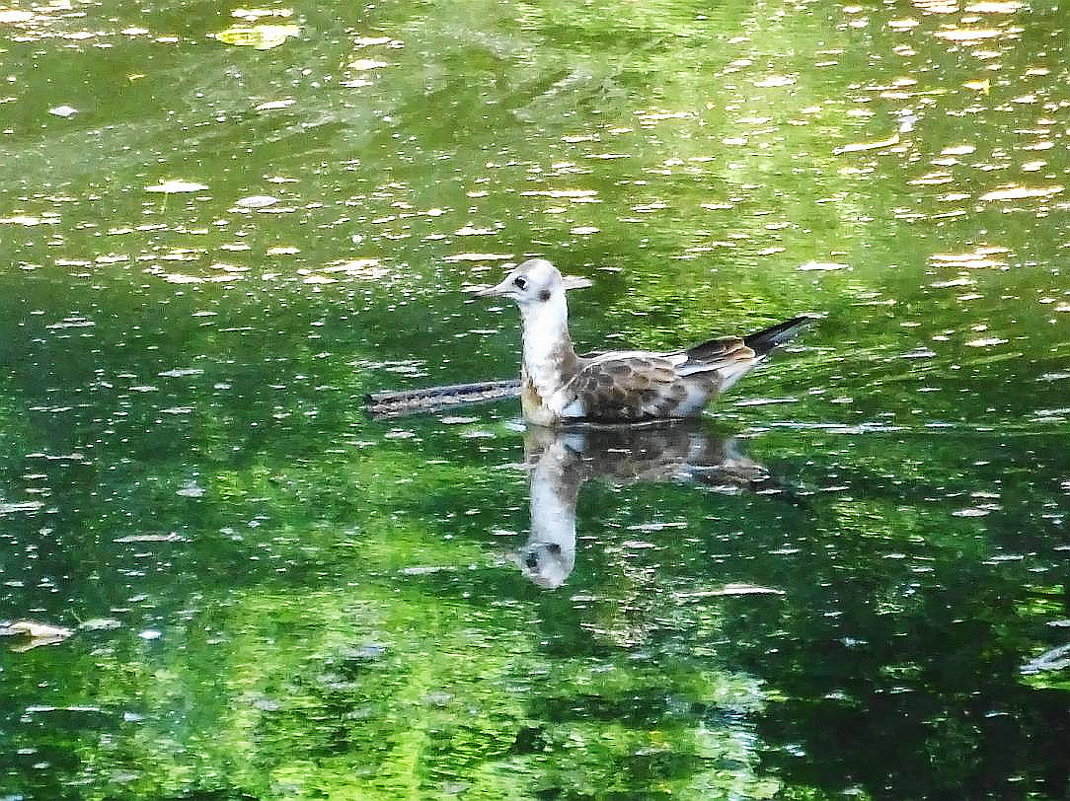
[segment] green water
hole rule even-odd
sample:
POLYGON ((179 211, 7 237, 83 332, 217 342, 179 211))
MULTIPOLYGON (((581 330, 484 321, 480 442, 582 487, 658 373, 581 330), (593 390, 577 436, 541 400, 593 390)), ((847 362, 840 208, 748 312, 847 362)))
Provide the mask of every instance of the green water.
POLYGON ((1069 602, 1070 398, 1068 15, 1060 2, 903 3, 451 2, 265 5, 245 23, 213 3, 72 2, 0 7, 0 623, 54 628, 0 639, 0 799, 883 799, 1066 798, 1070 790, 1069 602), (596 284, 572 296, 573 335, 581 349, 678 346, 716 334, 749 331, 806 310, 829 315, 691 427, 615 440, 525 434, 516 401, 377 422, 361 411, 364 392, 510 377, 518 367, 516 310, 468 300, 462 290, 524 254, 540 254, 596 284), (264 32, 213 37, 235 25, 297 26, 264 32))

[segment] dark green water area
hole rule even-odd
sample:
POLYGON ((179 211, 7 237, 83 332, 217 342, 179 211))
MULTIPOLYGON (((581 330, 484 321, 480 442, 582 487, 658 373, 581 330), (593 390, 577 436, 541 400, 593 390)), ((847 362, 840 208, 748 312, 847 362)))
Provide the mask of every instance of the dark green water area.
POLYGON ((268 3, 262 7, 176 0, 8 0, 0 11, 0 627, 0 791, 2 801, 277 801, 683 799, 1067 799, 1070 786, 1070 6, 1051 0, 754 0, 490 0, 268 3), (362 410, 364 393, 514 377, 519 365, 519 316, 510 305, 472 301, 463 290, 531 254, 595 283, 570 295, 578 348, 672 348, 814 311, 826 316, 686 427, 562 434, 524 428, 517 400, 375 420, 362 410))

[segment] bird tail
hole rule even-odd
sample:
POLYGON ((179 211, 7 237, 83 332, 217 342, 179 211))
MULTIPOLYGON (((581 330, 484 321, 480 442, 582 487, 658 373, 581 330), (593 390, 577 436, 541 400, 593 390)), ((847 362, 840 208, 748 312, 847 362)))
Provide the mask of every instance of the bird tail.
POLYGON ((751 334, 744 337, 744 343, 753 350, 759 358, 763 357, 780 345, 792 339, 802 328, 818 319, 822 319, 822 315, 812 314, 803 314, 751 334))

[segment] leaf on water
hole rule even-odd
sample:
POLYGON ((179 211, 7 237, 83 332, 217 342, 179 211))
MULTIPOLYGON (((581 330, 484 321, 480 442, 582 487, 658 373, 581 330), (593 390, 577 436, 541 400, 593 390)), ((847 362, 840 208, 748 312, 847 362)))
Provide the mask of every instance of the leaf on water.
POLYGON ((267 195, 255 195, 242 198, 236 201, 235 205, 239 207, 252 209, 263 208, 274 205, 280 202, 279 198, 267 195))
POLYGON ((991 511, 990 509, 975 507, 969 507, 953 511, 951 514, 956 517, 981 517, 989 515, 991 511))
POLYGON ((520 192, 520 196, 544 196, 554 198, 583 199, 596 197, 598 193, 597 190, 587 189, 552 189, 550 190, 527 190, 520 192))
POLYGON ((508 261, 513 258, 513 254, 481 253, 462 253, 443 257, 443 261, 447 263, 452 263, 472 261, 508 261))
POLYGON ((374 280, 382 278, 389 274, 389 270, 381 265, 378 258, 359 258, 336 262, 327 267, 322 269, 322 272, 329 273, 341 272, 351 277, 374 280))
POLYGON ((238 8, 231 11, 231 16, 237 18, 252 22, 264 17, 282 17, 287 18, 293 16, 293 10, 285 8, 275 9, 271 9, 255 8, 251 9, 243 8, 238 8))
POLYGON ((122 624, 119 620, 107 618, 91 618, 80 623, 78 628, 87 631, 101 631, 112 630, 120 628, 122 624))
POLYGON ((1065 188, 1060 185, 1045 187, 1026 187, 1014 185, 991 191, 980 196, 981 201, 995 201, 1047 197, 1061 193, 1065 188))
POLYGON ((0 515, 15 513, 37 511, 43 508, 44 504, 39 501, 26 501, 22 502, 0 502, 0 515))
POLYGON ((738 407, 755 407, 760 406, 797 403, 798 399, 794 397, 771 398, 755 398, 737 401, 733 404, 738 407))
POLYGON ((19 215, 14 217, 0 218, 0 224, 6 224, 21 225, 25 227, 31 227, 42 224, 55 224, 60 222, 59 216, 53 217, 44 217, 42 218, 24 215, 19 215))
POLYGON ((1022 9, 1024 4, 1015 0, 1007 0, 1002 2, 987 0, 982 0, 982 2, 973 3, 967 6, 965 10, 970 13, 1014 13, 1022 9))
POLYGON ((999 37, 1004 31, 997 29, 976 29, 954 28, 938 31, 936 31, 933 35, 939 38, 957 42, 970 42, 977 41, 999 37))
POLYGON ((771 75, 752 83, 754 86, 760 88, 769 88, 786 86, 791 85, 796 83, 796 79, 790 76, 778 75, 771 75))
POLYGON ((935 186, 953 182, 954 178, 950 173, 944 172, 932 172, 916 179, 910 180, 908 184, 918 186, 935 186))
MULTIPOLYGON (((1003 267, 1007 263, 1003 260, 992 258, 993 256, 1010 252, 1008 248, 997 246, 979 246, 975 250, 961 253, 935 253, 928 258, 934 266, 945 266, 975 269, 980 268, 1003 267)), ((948 282, 947 286, 954 285, 948 282)))
POLYGON ((361 71, 366 71, 381 68, 389 65, 387 64, 389 63, 373 59, 359 59, 347 65, 349 68, 361 71))
POLYGON ((1063 670, 1070 666, 1070 644, 1065 644, 1050 650, 1029 661, 1021 666, 1020 671, 1024 674, 1052 671, 1063 670))
POLYGON ((783 590, 740 583, 729 583, 720 588, 706 591, 688 592, 677 593, 677 597, 684 598, 699 598, 725 596, 760 595, 785 595, 783 590))
POLYGON ((165 377, 182 377, 202 375, 205 370, 198 368, 175 368, 173 369, 157 373, 157 375, 165 377))
POLYGON ((181 180, 167 180, 153 186, 148 186, 144 188, 145 192, 171 194, 174 193, 192 193, 206 190, 210 187, 199 183, 181 180))
POLYGON ((355 38, 354 43, 357 48, 361 47, 392 44, 392 45, 401 43, 387 36, 364 36, 355 38))
POLYGON ((263 24, 248 26, 234 26, 214 34, 214 38, 226 44, 237 46, 246 46, 261 50, 271 49, 284 43, 288 38, 300 36, 300 26, 293 24, 279 25, 263 24))
POLYGON ((753 585, 737 583, 729 583, 716 592, 721 595, 739 595, 766 594, 783 595, 784 591, 779 589, 769 588, 753 585))
POLYGON ((260 104, 254 107, 254 111, 263 111, 281 109, 294 105, 296 101, 293 99, 283 99, 285 100, 269 101, 260 104))
POLYGON ((0 9, 0 24, 14 24, 32 21, 35 17, 34 12, 12 9, 0 9))

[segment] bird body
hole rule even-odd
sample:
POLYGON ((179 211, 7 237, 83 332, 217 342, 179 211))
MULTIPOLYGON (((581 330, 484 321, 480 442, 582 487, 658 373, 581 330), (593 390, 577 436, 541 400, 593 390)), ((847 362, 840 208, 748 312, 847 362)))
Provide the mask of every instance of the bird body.
POLYGON ((814 319, 813 315, 801 316, 743 338, 734 336, 713 339, 684 350, 670 352, 620 351, 580 357, 575 351, 569 334, 566 290, 591 285, 586 279, 564 277, 548 260, 536 258, 524 262, 512 270, 500 284, 478 291, 481 297, 506 297, 518 302, 523 326, 523 351, 521 377, 521 405, 526 422, 551 428, 582 422, 605 423, 630 423, 697 416, 714 396, 729 388, 777 345, 791 338, 801 327, 814 319))

